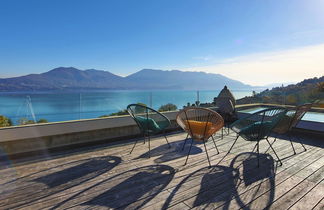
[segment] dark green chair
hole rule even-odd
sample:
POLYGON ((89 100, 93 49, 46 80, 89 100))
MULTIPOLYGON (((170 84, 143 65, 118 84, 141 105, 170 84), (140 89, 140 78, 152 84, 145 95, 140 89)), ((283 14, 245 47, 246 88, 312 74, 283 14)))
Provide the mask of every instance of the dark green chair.
MULTIPOLYGON (((292 142, 291 132, 293 128, 297 125, 306 113, 307 112, 311 109, 312 105, 311 103, 307 103, 296 107, 288 109, 287 113, 285 115, 278 124, 274 127, 272 131, 275 135, 275 138, 272 144, 277 140, 278 135, 282 135, 287 134, 288 137, 292 147, 295 156, 296 152, 292 142)), ((303 147, 305 152, 307 150, 305 146, 303 145, 301 141, 300 142, 301 146, 303 147)))
MULTIPOLYGON (((150 136, 155 135, 159 133, 163 133, 169 148, 171 147, 169 143, 165 134, 165 129, 171 125, 170 121, 166 116, 155 110, 146 106, 141 105, 137 104, 131 104, 127 106, 127 110, 130 115, 134 120, 138 126, 140 130, 140 131, 144 137, 144 144, 145 142, 146 137, 148 138, 149 156, 150 158, 150 136)), ((137 139, 130 153, 133 151, 136 145, 138 140, 137 139)))
POLYGON ((257 142, 253 150, 254 152, 255 147, 257 148, 258 160, 258 168, 259 166, 259 144, 260 140, 265 139, 268 143, 282 166, 282 163, 280 159, 277 154, 268 140, 268 136, 269 136, 272 130, 280 121, 286 114, 287 110, 283 108, 270 108, 268 109, 262 110, 255 113, 239 120, 231 124, 230 127, 233 131, 237 133, 237 137, 228 152, 229 154, 240 135, 244 140, 251 141, 255 141, 257 142))

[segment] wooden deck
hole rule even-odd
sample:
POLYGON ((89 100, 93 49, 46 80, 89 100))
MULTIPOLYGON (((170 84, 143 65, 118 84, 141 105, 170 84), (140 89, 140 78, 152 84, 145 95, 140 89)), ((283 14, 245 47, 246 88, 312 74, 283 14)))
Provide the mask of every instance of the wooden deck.
MULTIPOLYGON (((241 209, 324 209, 324 159, 323 140, 303 139, 307 149, 306 153, 298 142, 293 143, 298 154, 294 155, 289 141, 279 140, 273 145, 283 162, 283 167, 278 165, 272 152, 260 154, 260 168, 257 167, 257 156, 252 151, 254 143, 239 139, 230 154, 225 155, 235 138, 234 134, 216 140, 220 154, 217 153, 211 140, 206 144, 212 165, 209 169, 203 144, 194 144, 187 166, 183 166, 189 147, 188 142, 183 152, 181 149, 186 133, 178 133, 168 136, 171 146, 169 150, 163 137, 158 137, 151 141, 151 158, 147 158, 148 144, 138 143, 133 153, 129 154, 133 141, 124 142, 117 145, 107 144, 58 156, 47 154, 46 160, 16 165, 7 161, 8 168, 0 170, 0 209, 132 209, 241 209)), ((260 146, 260 152, 268 150, 268 144, 263 140, 260 146)), ((6 162, 2 160, 2 166, 6 162)))

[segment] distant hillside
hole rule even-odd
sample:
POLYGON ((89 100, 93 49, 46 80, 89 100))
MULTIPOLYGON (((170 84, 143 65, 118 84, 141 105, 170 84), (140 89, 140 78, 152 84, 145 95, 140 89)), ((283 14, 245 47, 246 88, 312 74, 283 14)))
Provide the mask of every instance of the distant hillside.
POLYGON ((45 73, 39 74, 32 74, 24 76, 11 78, 0 79, 0 91, 30 91, 80 89, 189 89, 193 90, 214 89, 221 89, 225 84, 233 89, 248 89, 252 87, 235 80, 233 80, 219 74, 209 74, 201 72, 184 72, 176 70, 169 71, 146 69, 140 71, 126 77, 121 77, 107 71, 97 70, 92 69, 88 70, 81 70, 71 67, 59 67, 45 73))
POLYGON ((67 68, 62 67, 56 68, 48 72, 40 74, 32 74, 24 76, 4 79, 0 79, 0 91, 17 91, 24 90, 22 91, 37 90, 49 90, 72 89, 77 89, 81 88, 85 89, 92 88, 108 88, 112 87, 117 89, 119 88, 123 88, 124 83, 124 79, 107 71, 95 70, 88 70, 82 71, 71 67, 67 68))
POLYGON ((305 103, 316 103, 320 101, 324 100, 324 76, 318 78, 317 77, 310 79, 306 79, 296 84, 281 87, 277 87, 270 89, 272 90, 267 89, 253 96, 245 97, 237 101, 238 104, 255 103, 273 103, 280 104, 297 105, 305 103))
POLYGON ((201 72, 185 72, 177 70, 168 71, 147 69, 144 69, 125 78, 132 83, 141 81, 141 86, 144 88, 155 88, 162 89, 166 88, 185 89, 204 90, 209 89, 222 89, 226 85, 234 89, 247 89, 252 87, 241 82, 226 77, 219 74, 212 74, 201 72))

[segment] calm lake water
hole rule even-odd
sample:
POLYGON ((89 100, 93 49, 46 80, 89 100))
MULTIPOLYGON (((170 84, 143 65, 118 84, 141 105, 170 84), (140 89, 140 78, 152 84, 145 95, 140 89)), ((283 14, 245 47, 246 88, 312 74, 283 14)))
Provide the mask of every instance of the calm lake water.
MULTIPOLYGON (((128 104, 141 102, 153 107, 154 109, 158 109, 162 104, 172 103, 181 108, 188 103, 194 103, 197 99, 197 91, 186 91, 164 90, 162 91, 109 91, 87 92, 78 93, 74 92, 43 92, 21 93, 0 93, 0 115, 4 115, 12 119, 13 123, 16 124, 19 119, 24 118, 33 119, 34 115, 37 121, 42 118, 46 119, 50 122, 65 121, 70 120, 94 118, 122 110, 126 108, 128 104)), ((216 90, 212 91, 199 91, 199 99, 201 103, 212 102, 214 97, 216 97, 221 90, 216 90)), ((252 94, 252 91, 232 91, 237 100, 238 99, 252 94)))

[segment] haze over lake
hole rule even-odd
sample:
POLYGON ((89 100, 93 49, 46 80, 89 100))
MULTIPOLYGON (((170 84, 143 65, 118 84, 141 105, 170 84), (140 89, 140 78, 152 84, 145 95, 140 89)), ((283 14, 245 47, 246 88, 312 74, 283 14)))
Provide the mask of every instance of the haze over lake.
MULTIPOLYGON (((46 119, 50 122, 95 118, 125 109, 128 104, 141 102, 153 107, 154 109, 158 109, 162 104, 172 103, 181 108, 188 103, 194 103, 197 99, 197 91, 179 90, 134 91, 124 90, 126 91, 113 91, 77 92, 35 92, 17 93, 13 92, 3 93, 0 94, 0 115, 4 115, 12 119, 12 120, 15 125, 20 118, 27 118, 32 119, 34 114, 37 120, 42 119, 40 118, 46 119), (30 97, 31 104, 28 101, 28 97, 30 97)), ((214 97, 216 97, 221 90, 211 90, 207 91, 199 91, 199 99, 201 103, 212 102, 214 97)), ((232 91, 236 99, 251 95, 252 91, 232 91)))

